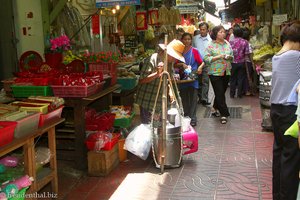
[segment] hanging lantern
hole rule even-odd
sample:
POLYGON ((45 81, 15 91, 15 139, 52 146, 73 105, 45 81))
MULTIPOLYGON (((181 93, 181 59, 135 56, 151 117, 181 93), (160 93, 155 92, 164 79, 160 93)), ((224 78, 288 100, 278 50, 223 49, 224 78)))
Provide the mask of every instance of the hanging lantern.
POLYGON ((148 10, 148 18, 149 16, 148 20, 149 19, 148 21, 149 25, 156 25, 160 24, 158 22, 158 9, 153 8, 153 9, 148 10))
POLYGON ((147 15, 146 11, 137 11, 136 14, 136 30, 147 30, 147 15))

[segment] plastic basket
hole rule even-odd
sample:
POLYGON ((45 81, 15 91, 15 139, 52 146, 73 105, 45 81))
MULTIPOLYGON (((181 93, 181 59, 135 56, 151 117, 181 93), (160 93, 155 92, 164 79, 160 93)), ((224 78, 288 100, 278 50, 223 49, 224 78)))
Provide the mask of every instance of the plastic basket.
POLYGON ((100 150, 105 150, 107 151, 112 149, 118 142, 120 135, 120 133, 114 133, 113 135, 113 139, 112 137, 111 141, 107 142, 103 148, 100 150))
POLYGON ((89 63, 89 71, 102 71, 102 72, 107 74, 108 73, 116 73, 117 69, 117 64, 115 63, 102 63, 98 62, 100 63, 89 63))
POLYGON ((115 85, 117 82, 117 64, 115 63, 89 63, 89 71, 102 71, 104 75, 105 74, 109 74, 111 77, 111 86, 115 85))
POLYGON ((62 113, 63 107, 65 106, 62 106, 46 114, 42 114, 40 115, 39 124, 38 126, 41 127, 45 124, 51 120, 56 118, 60 118, 62 113))
POLYGON ((13 96, 16 97, 21 97, 38 96, 53 96, 53 94, 52 90, 50 86, 26 86, 16 85, 12 85, 11 87, 13 92, 13 96))
POLYGON ((114 127, 127 128, 129 128, 131 124, 133 117, 134 119, 135 114, 136 113, 132 112, 130 117, 126 118, 123 118, 115 119, 114 123, 114 127))
POLYGON ((93 85, 85 86, 64 86, 52 85, 53 92, 55 96, 62 97, 86 97, 96 93, 98 88, 99 87, 95 84, 91 84, 93 85))
POLYGON ((24 111, 17 114, 6 117, 4 115, 3 120, 18 122, 17 123, 16 127, 14 130, 14 137, 16 138, 20 138, 32 133, 33 131, 37 130, 40 116, 40 113, 28 113, 25 111, 24 111))
POLYGON ((14 136, 14 131, 17 125, 17 122, 4 121, 0 121, 0 139, 1 137, 0 143, 0 147, 5 145, 9 143, 13 140, 14 136))
POLYGON ((40 112, 44 114, 48 113, 48 108, 49 104, 45 103, 38 103, 22 102, 16 101, 11 104, 14 105, 19 106, 19 110, 22 111, 36 112, 40 112))
POLYGON ((117 83, 121 85, 121 90, 130 90, 136 87, 137 83, 137 78, 117 78, 117 83))
MULTIPOLYGON (((101 150, 105 150, 107 151, 112 149, 118 142, 120 135, 120 133, 113 133, 113 136, 110 141, 107 142, 101 150)), ((96 141, 89 140, 85 140, 87 141, 85 142, 88 149, 89 150, 95 150, 96 141)))

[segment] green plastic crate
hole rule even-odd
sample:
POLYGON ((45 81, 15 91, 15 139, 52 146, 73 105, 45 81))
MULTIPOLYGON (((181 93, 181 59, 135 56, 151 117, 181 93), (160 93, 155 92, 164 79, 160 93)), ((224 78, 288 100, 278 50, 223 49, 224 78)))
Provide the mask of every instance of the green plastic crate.
POLYGON ((13 92, 13 96, 16 97, 21 97, 38 96, 53 96, 52 88, 49 86, 26 86, 16 85, 12 85, 11 87, 13 92))
POLYGON ((131 124, 133 117, 134 119, 135 114, 133 111, 131 115, 129 118, 123 118, 115 119, 114 122, 114 127, 125 128, 129 128, 131 124))
POLYGON ((121 85, 121 90, 130 90, 136 87, 137 83, 137 78, 119 78, 118 76, 117 80, 117 84, 121 85))

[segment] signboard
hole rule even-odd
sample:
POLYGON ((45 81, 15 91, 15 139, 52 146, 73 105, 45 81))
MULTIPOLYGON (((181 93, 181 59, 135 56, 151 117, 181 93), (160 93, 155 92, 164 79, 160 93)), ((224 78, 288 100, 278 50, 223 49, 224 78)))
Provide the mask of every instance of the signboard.
POLYGON ((128 35, 130 36, 125 36, 125 48, 133 48, 137 46, 137 40, 136 35, 128 35))
POLYGON ((198 8, 196 4, 195 6, 177 6, 178 11, 179 9, 180 14, 193 14, 198 12, 198 8))
POLYGON ((273 17, 273 25, 281 25, 283 22, 287 21, 287 14, 274 14, 273 17))
POLYGON ((124 1, 116 0, 96 0, 96 6, 97 8, 106 7, 110 7, 118 5, 122 6, 133 5, 140 5, 140 0, 122 0, 124 1))
POLYGON ((195 5, 196 6, 200 3, 198 3, 193 0, 176 0, 176 6, 181 6, 182 5, 186 6, 187 5, 192 5, 190 6, 195 5))

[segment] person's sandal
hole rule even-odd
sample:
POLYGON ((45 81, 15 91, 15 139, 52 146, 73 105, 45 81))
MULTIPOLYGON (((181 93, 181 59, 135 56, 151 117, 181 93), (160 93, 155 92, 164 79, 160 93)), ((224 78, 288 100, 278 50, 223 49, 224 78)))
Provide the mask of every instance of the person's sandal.
POLYGON ((221 117, 220 122, 221 120, 221 124, 226 124, 227 122, 227 118, 225 117, 221 117))

